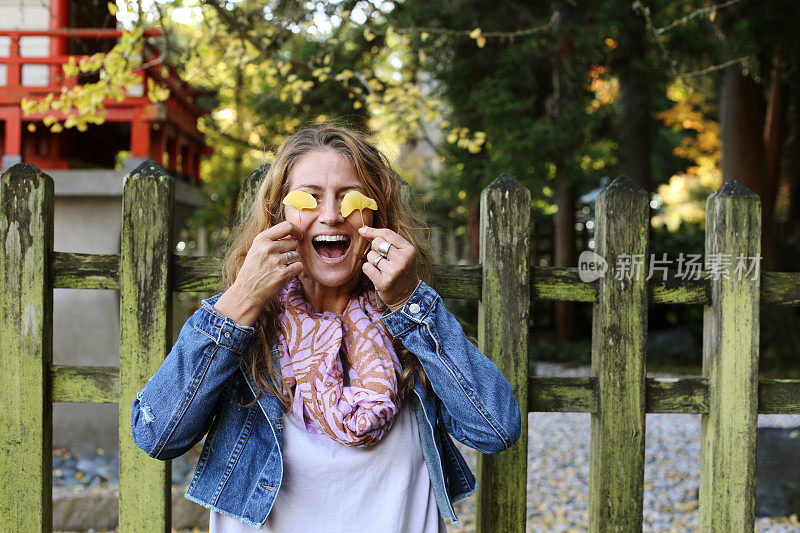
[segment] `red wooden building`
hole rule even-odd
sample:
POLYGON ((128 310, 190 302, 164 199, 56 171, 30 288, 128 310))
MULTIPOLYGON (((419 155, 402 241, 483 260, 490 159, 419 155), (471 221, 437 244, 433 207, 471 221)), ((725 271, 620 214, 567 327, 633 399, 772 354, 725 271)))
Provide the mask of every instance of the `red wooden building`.
POLYGON ((91 125, 83 133, 72 127, 55 134, 42 124, 43 114, 24 115, 19 104, 23 98, 33 99, 77 84, 95 81, 98 74, 88 73, 70 78, 64 76, 62 67, 73 55, 77 59, 110 49, 120 35, 115 17, 108 12, 107 0, 20 0, 13 3, 0 2, 0 151, 3 169, 20 162, 32 163, 42 169, 114 168, 118 151, 127 150, 130 154, 125 166, 132 169, 148 156, 175 173, 198 181, 201 154, 210 153, 196 125, 198 116, 208 113, 208 91, 193 88, 181 81, 173 67, 161 61, 159 50, 148 41, 160 32, 152 30, 147 36, 144 48, 144 63, 150 65, 140 73, 141 82, 129 90, 126 98, 119 102, 112 100, 105 102, 107 112, 104 125, 91 125), (154 103, 148 98, 148 77, 170 88, 170 97, 164 102, 154 103), (166 66, 167 77, 162 77, 162 66, 166 66))

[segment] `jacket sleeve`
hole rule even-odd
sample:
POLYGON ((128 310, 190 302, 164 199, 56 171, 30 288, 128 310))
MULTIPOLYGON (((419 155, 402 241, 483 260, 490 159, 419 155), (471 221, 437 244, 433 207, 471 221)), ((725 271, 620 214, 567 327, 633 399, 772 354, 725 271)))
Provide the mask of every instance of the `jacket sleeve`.
POLYGON ((414 292, 402 307, 392 312, 385 312, 382 319, 391 335, 400 338, 404 346, 418 357, 442 406, 441 412, 445 429, 461 442, 483 453, 495 453, 506 449, 519 439, 521 431, 521 417, 519 404, 514 395, 510 384, 497 367, 467 339, 459 322, 445 307, 439 295, 426 282, 420 281, 414 292))
POLYGON ((213 307, 222 293, 202 301, 202 306, 184 324, 177 340, 161 366, 137 395, 133 403, 131 415, 131 426, 134 443, 152 457, 165 460, 184 454, 205 435, 211 424, 220 393, 228 379, 239 367, 242 355, 255 345, 256 338, 254 327, 242 325, 224 316, 213 307))

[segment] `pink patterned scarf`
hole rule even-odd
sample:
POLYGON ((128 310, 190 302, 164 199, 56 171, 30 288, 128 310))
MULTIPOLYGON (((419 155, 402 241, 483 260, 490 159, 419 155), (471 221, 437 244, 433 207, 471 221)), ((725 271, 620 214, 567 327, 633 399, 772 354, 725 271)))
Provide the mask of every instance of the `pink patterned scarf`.
POLYGON ((280 328, 278 334, 281 371, 293 398, 292 411, 305 425, 309 432, 317 434, 325 433, 334 440, 346 446, 367 446, 377 442, 390 430, 401 401, 398 391, 399 377, 402 369, 392 345, 391 339, 380 318, 381 313, 370 301, 376 296, 372 292, 354 297, 349 300, 343 315, 328 312, 318 315, 304 298, 299 280, 294 278, 288 282, 279 295, 281 310, 279 314, 280 328), (348 362, 350 386, 344 386, 340 350, 344 353, 348 362))

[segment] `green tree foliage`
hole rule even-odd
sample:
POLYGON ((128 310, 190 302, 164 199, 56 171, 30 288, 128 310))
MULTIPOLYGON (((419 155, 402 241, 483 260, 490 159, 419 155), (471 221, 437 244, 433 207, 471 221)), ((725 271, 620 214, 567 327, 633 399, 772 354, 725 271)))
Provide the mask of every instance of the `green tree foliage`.
MULTIPOLYGON (((605 43, 607 21, 602 20, 596 8, 585 6, 556 13, 549 2, 524 3, 512 1, 493 2, 408 0, 391 13, 392 21, 400 26, 432 27, 430 36, 416 35, 414 45, 425 51, 423 67, 433 73, 437 94, 450 105, 452 121, 475 131, 485 132, 486 149, 475 153, 458 149, 456 135, 450 135, 443 147, 448 165, 436 182, 450 204, 441 206, 457 211, 465 202, 475 214, 480 190, 501 173, 508 172, 532 190, 534 208, 541 214, 552 214, 556 179, 558 173, 590 188, 614 163, 614 143, 608 139, 613 113, 613 90, 607 67, 609 50, 605 43), (436 28, 481 29, 473 38, 447 32, 435 33, 436 28)), ((473 227, 477 218, 468 217, 473 227)))

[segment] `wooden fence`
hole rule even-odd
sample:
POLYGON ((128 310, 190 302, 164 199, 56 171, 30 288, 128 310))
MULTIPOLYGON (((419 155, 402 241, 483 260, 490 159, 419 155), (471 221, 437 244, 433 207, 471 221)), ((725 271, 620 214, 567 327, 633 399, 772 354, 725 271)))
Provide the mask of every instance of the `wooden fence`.
MULTIPOLYGON (((645 413, 702 413, 700 524, 702 531, 753 531, 756 413, 800 413, 800 380, 758 379, 759 305, 800 305, 800 273, 765 272, 754 280, 707 276, 697 280, 604 277, 590 283, 581 281, 576 268, 536 267, 530 263, 530 192, 505 174, 484 189, 481 199, 481 265, 435 267, 433 287, 444 297, 479 299, 479 339, 482 351, 491 357, 510 381, 520 405, 537 412, 591 412, 589 523, 591 531, 642 531, 645 413), (528 376, 529 312, 537 299, 594 303, 591 378, 548 378, 528 376), (704 305, 703 377, 656 379, 644 377, 648 304, 704 305)), ((146 457, 132 442, 129 421, 133 398, 170 350, 170 304, 172 291, 219 291, 221 261, 210 257, 175 256, 171 239, 173 182, 164 169, 148 160, 130 174, 124 187, 121 254, 108 256, 53 251, 53 180, 31 165, 16 165, 2 175, 0 186, 0 232, 5 250, 0 256, 0 332, 4 341, 0 361, 0 480, 0 531, 51 530, 51 404, 56 401, 120 403, 120 532, 170 530, 170 464, 146 457), (121 295, 121 367, 81 367, 52 365, 52 296, 54 288, 117 289, 121 295)), ((485 532, 526 530, 527 417, 523 415, 522 438, 506 452, 479 457, 476 530, 485 532)), ((618 178, 597 199, 596 251, 612 266, 625 254, 647 253, 648 198, 646 192, 626 178, 618 178)), ((707 200, 706 254, 759 255, 760 205, 758 197, 734 180, 727 182, 707 200)))

